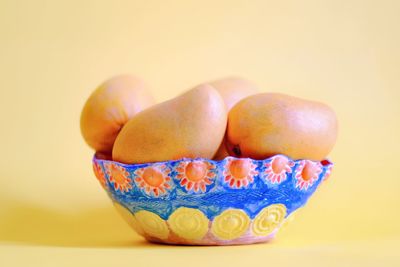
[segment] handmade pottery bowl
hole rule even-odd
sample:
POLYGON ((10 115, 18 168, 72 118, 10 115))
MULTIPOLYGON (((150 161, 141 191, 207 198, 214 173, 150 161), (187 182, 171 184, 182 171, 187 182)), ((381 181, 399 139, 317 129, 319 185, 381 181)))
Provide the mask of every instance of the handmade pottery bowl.
POLYGON ((196 245, 228 245, 257 243, 271 240, 285 220, 296 210, 305 205, 308 199, 315 191, 321 182, 329 176, 333 165, 329 160, 318 162, 307 160, 293 160, 283 155, 278 155, 262 160, 228 157, 220 161, 204 159, 185 159, 153 163, 128 165, 100 158, 95 155, 93 159, 93 167, 97 178, 112 200, 118 211, 134 230, 149 241, 161 243, 196 245))

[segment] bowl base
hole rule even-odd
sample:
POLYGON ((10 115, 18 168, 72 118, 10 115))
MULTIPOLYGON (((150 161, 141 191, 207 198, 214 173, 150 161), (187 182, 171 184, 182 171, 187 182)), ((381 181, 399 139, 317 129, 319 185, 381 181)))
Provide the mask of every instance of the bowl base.
POLYGON ((238 239, 232 240, 202 240, 198 241, 192 240, 185 240, 181 239, 171 238, 164 240, 146 236, 145 238, 148 242, 158 244, 166 245, 189 246, 228 246, 247 245, 271 242, 275 237, 275 233, 265 237, 246 237, 238 239))

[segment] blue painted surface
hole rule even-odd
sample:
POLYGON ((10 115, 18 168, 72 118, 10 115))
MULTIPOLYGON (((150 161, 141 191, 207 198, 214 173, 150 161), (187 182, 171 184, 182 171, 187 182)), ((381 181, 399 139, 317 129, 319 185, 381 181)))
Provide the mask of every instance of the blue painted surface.
POLYGON ((212 163, 217 166, 213 171, 216 175, 213 184, 209 185, 205 193, 198 193, 188 191, 178 183, 176 167, 183 161, 193 161, 193 159, 185 159, 160 163, 137 164, 129 165, 111 161, 94 158, 93 162, 99 164, 105 174, 106 182, 106 189, 110 197, 124 206, 134 213, 141 210, 147 210, 156 213, 163 219, 167 220, 171 213, 178 208, 184 206, 199 209, 211 220, 225 210, 229 208, 235 208, 244 210, 252 220, 257 215, 260 210, 272 204, 280 203, 286 206, 288 215, 300 207, 304 206, 309 198, 315 191, 325 176, 329 174, 332 167, 332 162, 326 162, 321 165, 322 171, 319 175, 318 179, 307 189, 296 188, 295 170, 301 162, 300 160, 294 161, 294 165, 291 173, 287 173, 287 178, 282 182, 278 184, 271 184, 265 177, 265 163, 270 162, 271 158, 263 160, 252 160, 257 166, 256 170, 258 174, 254 176, 254 182, 245 188, 230 188, 224 181, 223 171, 226 166, 226 162, 229 158, 220 161, 216 161, 204 159, 194 159, 212 163), (156 197, 147 193, 136 185, 134 180, 136 176, 134 172, 140 168, 145 168, 153 164, 165 164, 170 171, 169 176, 172 178, 171 183, 171 189, 164 195, 156 197), (124 168, 129 172, 132 188, 125 192, 120 190, 116 190, 113 185, 107 172, 106 165, 112 163, 124 168))

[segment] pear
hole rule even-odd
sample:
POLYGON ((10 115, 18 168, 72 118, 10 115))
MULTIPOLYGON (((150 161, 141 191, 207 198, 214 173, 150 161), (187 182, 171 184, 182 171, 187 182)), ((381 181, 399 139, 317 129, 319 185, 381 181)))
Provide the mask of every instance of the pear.
POLYGON ((119 134, 115 142, 112 155, 113 160, 128 164, 165 161, 186 158, 212 158, 223 138, 226 127, 227 119, 227 114, 223 100, 216 90, 209 84, 200 85, 173 99, 156 105, 139 113, 130 120, 123 128, 119 134))
MULTIPOLYGON (((257 86, 251 82, 243 78, 235 76, 230 76, 232 77, 228 77, 210 82, 209 84, 213 86, 218 92, 221 96, 224 101, 226 108, 228 112, 235 104, 244 98, 257 93, 258 91, 257 86)), ((213 159, 216 160, 221 160, 228 156, 229 156, 225 143, 225 138, 224 138, 216 154, 213 159)))
POLYGON ((98 87, 94 91, 87 100, 82 111, 80 121, 81 132, 88 145, 97 151, 106 154, 111 154, 114 142, 119 132, 127 121, 140 111, 154 104, 154 99, 144 83, 140 78, 130 75, 118 75, 104 82, 98 87))
POLYGON ((228 116, 227 137, 227 145, 229 154, 239 157, 249 157, 255 159, 263 159, 278 154, 283 154, 294 159, 300 159, 321 160, 325 158, 334 146, 337 137, 338 127, 337 119, 334 111, 328 106, 318 102, 310 101, 278 93, 261 93, 243 99, 232 108, 228 116))

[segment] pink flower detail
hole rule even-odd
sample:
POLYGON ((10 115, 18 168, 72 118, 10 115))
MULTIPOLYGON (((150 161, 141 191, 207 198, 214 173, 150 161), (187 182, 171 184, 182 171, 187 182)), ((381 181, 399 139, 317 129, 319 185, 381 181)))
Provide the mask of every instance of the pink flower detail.
POLYGON ((224 183, 229 185, 229 187, 238 189, 243 187, 247 187, 250 184, 254 182, 254 178, 258 173, 256 170, 256 166, 251 159, 245 158, 237 159, 233 158, 229 158, 226 162, 223 173, 224 177, 224 183))
POLYGON ((177 179, 180 180, 180 185, 188 191, 192 191, 198 193, 206 191, 206 186, 212 184, 213 181, 216 175, 213 171, 216 166, 210 162, 198 160, 190 161, 190 162, 186 161, 180 162, 176 169, 177 173, 177 179))
POLYGON ((165 164, 161 164, 157 165, 155 164, 150 166, 138 169, 134 172, 136 176, 134 180, 137 186, 143 190, 147 195, 158 197, 167 193, 167 190, 170 190, 172 188, 171 181, 171 177, 169 176, 170 172, 169 168, 165 164))
POLYGON ((319 175, 322 171, 322 167, 320 162, 315 162, 307 160, 301 160, 296 168, 295 173, 296 184, 295 187, 300 189, 301 190, 306 190, 314 184, 318 179, 319 175))
POLYGON ((273 184, 278 184, 282 182, 287 179, 287 175, 288 173, 292 173, 292 167, 294 166, 294 162, 288 158, 284 156, 280 155, 277 155, 273 157, 271 161, 266 163, 265 165, 266 169, 265 171, 266 175, 266 179, 270 181, 273 184))

